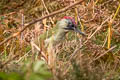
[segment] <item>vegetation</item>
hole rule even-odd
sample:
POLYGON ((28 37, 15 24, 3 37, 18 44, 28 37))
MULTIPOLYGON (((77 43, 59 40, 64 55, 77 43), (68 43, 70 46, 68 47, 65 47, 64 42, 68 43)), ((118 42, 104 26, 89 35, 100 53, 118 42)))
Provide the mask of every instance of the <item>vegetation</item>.
MULTIPOLYGON (((26 29, 19 35, 18 35, 1 45, 0 46, 0 80, 119 80, 120 78, 120 26, 120 8, 120 4, 119 0, 84 0, 84 1, 72 8, 70 8, 66 11, 59 14, 56 14, 53 16, 48 17, 42 20, 41 21, 31 25, 26 29), (63 43, 56 46, 56 52, 57 56, 56 61, 56 66, 52 67, 53 71, 49 68, 48 64, 43 60, 40 59, 41 55, 35 54, 34 56, 30 41, 35 38, 54 27, 57 21, 64 17, 65 16, 69 16, 74 17, 76 21, 78 26, 81 30, 87 34, 86 38, 75 33, 71 32, 67 35, 65 40, 63 43)), ((12 35, 14 35, 20 31, 26 25, 32 21, 41 17, 49 14, 58 10, 63 9, 67 6, 68 6, 75 2, 79 1, 81 0, 0 0, 0 43, 12 35)))

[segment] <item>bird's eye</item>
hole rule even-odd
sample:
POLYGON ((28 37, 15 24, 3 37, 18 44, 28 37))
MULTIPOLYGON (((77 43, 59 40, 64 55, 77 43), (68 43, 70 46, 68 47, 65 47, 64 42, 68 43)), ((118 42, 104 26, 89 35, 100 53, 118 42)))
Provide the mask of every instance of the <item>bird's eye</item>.
POLYGON ((73 26, 75 25, 70 22, 68 27, 75 27, 73 26))
POLYGON ((74 25, 73 23, 71 27, 74 27, 74 25))
POLYGON ((72 24, 69 24, 69 27, 74 27, 74 24, 70 23, 72 24))

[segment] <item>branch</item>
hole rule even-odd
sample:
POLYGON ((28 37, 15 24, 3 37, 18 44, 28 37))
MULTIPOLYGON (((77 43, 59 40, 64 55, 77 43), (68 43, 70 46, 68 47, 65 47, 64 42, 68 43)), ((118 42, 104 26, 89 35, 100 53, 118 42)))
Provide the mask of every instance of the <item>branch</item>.
POLYGON ((25 24, 25 25, 23 29, 22 29, 18 32, 13 34, 9 37, 0 43, 0 47, 2 45, 13 38, 20 34, 27 28, 31 25, 46 18, 50 17, 55 15, 66 11, 70 8, 75 6, 75 5, 79 4, 85 0, 80 0, 64 8, 49 14, 49 15, 44 16, 40 18, 30 22, 31 23, 25 24))

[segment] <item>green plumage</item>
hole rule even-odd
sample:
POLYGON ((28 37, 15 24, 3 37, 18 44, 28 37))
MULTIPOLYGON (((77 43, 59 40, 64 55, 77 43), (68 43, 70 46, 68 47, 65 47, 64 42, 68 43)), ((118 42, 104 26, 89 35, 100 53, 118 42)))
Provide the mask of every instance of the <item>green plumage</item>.
POLYGON ((48 31, 44 33, 37 38, 35 40, 35 44, 40 47, 41 47, 42 44, 40 43, 44 43, 45 47, 47 47, 49 45, 55 45, 59 43, 63 40, 65 36, 68 31, 68 30, 63 29, 66 28, 68 24, 68 20, 64 19, 63 19, 59 21, 58 21, 55 27, 54 27, 48 31))

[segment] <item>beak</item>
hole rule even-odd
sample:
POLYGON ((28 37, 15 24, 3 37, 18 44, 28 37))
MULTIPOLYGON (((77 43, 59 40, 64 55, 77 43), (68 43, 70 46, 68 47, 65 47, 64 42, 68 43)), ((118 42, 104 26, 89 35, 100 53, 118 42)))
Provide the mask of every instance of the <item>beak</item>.
POLYGON ((84 36, 85 36, 87 35, 83 32, 81 32, 74 24, 74 28, 73 25, 70 26, 66 28, 63 29, 70 30, 71 30, 80 34, 84 36))
POLYGON ((80 31, 77 27, 74 27, 73 31, 78 33, 84 36, 86 36, 86 34, 85 33, 80 31))

